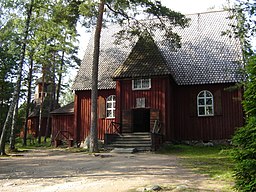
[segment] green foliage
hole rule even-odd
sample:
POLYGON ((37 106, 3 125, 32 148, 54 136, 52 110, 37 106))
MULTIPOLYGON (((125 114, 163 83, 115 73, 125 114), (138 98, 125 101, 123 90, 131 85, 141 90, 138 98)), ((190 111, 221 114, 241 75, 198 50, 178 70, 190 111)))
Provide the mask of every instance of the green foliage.
POLYGON ((256 60, 256 55, 255 55, 248 58, 248 62, 246 66, 247 76, 248 74, 248 80, 245 85, 244 99, 243 104, 246 115, 251 116, 256 116, 256 64, 255 66, 256 60))
MULTIPOLYGON (((162 5, 161 1, 143 0, 105 0, 105 8, 103 24, 107 24, 112 23, 117 23, 121 25, 123 29, 116 34, 116 43, 122 43, 121 41, 124 39, 129 39, 131 40, 133 36, 141 36, 146 31, 150 36, 154 36, 154 32, 157 30, 161 31, 163 36, 164 36, 172 43, 176 46, 180 47, 180 38, 178 34, 172 31, 174 26, 178 26, 184 28, 188 25, 189 19, 182 14, 174 11, 162 5), (147 18, 146 24, 141 18, 147 18)), ((82 4, 80 6, 80 12, 82 16, 83 14, 85 20, 84 24, 87 28, 96 23, 96 21, 98 12, 97 11, 98 1, 92 0, 87 0, 82 4)))
POLYGON ((236 184, 236 188, 240 191, 248 192, 251 191, 256 191, 256 168, 255 170, 256 164, 256 118, 255 116, 253 117, 249 117, 247 121, 248 121, 246 125, 238 130, 233 138, 233 142, 235 147, 236 147, 233 152, 233 156, 236 161, 235 174, 236 184))
POLYGON ((31 149, 47 149, 52 148, 51 143, 51 139, 49 138, 46 139, 46 142, 40 143, 41 144, 36 143, 36 138, 32 137, 34 136, 29 135, 27 139, 28 141, 27 146, 23 146, 22 142, 22 138, 18 137, 16 139, 16 149, 19 151, 25 151, 31 149))
POLYGON ((245 126, 237 130, 233 138, 233 143, 235 147, 233 151, 233 157, 236 163, 235 170, 235 185, 238 190, 243 192, 256 191, 256 128, 256 64, 256 56, 252 49, 251 44, 251 39, 255 36, 256 30, 256 26, 255 17, 256 13, 255 4, 253 1, 245 0, 240 0, 234 11, 239 17, 238 24, 235 29, 238 37, 243 40, 244 49, 243 51, 246 64, 245 69, 247 78, 245 84, 244 99, 243 103, 244 109, 246 116, 246 122, 245 126))

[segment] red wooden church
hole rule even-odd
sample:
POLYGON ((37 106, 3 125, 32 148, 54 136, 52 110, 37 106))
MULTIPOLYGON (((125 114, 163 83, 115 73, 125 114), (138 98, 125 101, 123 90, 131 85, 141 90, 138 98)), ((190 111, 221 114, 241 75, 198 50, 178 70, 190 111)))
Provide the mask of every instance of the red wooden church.
MULTIPOLYGON (((104 139, 104 134, 119 132, 120 136, 129 133, 152 132, 162 136, 164 141, 199 140, 204 141, 230 139, 236 128, 243 126, 243 112, 241 104, 242 90, 234 86, 243 79, 241 72, 242 55, 240 41, 229 35, 221 35, 225 31, 230 30, 234 21, 228 19, 229 12, 223 11, 186 15, 191 19, 189 28, 173 30, 181 36, 181 48, 174 47, 170 41, 161 37, 161 31, 155 31, 155 35, 151 38, 139 38, 132 41, 126 40, 119 44, 115 44, 115 35, 121 28, 114 26, 103 29, 101 37, 101 45, 99 62, 98 133, 99 139, 104 139), (115 130, 113 125, 121 125, 115 130)), ((74 111, 74 141, 83 142, 90 132, 91 78, 93 43, 93 37, 87 49, 73 86, 75 92, 74 111)))

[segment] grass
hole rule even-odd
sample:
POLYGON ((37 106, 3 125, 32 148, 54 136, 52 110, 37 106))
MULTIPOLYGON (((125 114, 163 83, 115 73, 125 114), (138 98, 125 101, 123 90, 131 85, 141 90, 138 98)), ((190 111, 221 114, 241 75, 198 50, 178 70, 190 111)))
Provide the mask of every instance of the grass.
POLYGON ((223 146, 216 146, 212 147, 200 146, 177 145, 165 145, 159 152, 163 154, 174 154, 178 156, 182 165, 191 169, 197 173, 210 175, 210 177, 218 180, 222 180, 228 182, 233 182, 233 177, 232 179, 234 164, 231 157, 231 147, 223 146))
POLYGON ((18 137, 17 137, 15 141, 15 149, 14 151, 10 151, 9 147, 9 143, 6 144, 6 149, 7 153, 19 152, 23 152, 33 149, 50 149, 52 148, 51 143, 51 139, 49 138, 46 139, 46 144, 44 141, 44 137, 41 138, 41 144, 38 144, 37 140, 35 139, 36 140, 31 140, 31 142, 28 138, 27 142, 27 146, 23 146, 22 142, 22 138, 18 137))

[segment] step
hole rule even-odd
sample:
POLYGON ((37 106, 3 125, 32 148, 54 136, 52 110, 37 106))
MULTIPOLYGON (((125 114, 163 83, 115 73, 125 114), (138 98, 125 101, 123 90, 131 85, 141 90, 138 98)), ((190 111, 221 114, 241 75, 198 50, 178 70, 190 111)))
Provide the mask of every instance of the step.
POLYGON ((151 144, 151 140, 118 140, 111 142, 113 143, 126 144, 126 143, 133 144, 151 144))
POLYGON ((127 148, 132 147, 130 148, 135 147, 151 147, 151 144, 128 144, 130 143, 126 144, 113 143, 107 146, 116 147, 120 147, 127 148))
POLYGON ((125 147, 121 146, 123 147, 108 146, 105 148, 109 150, 118 149, 129 149, 134 148, 136 152, 150 151, 153 149, 151 147, 147 146, 143 146, 129 147, 125 147))
POLYGON ((123 133, 121 137, 117 136, 114 139, 111 144, 109 144, 106 146, 104 146, 108 149, 114 149, 118 150, 120 148, 121 152, 123 148, 124 149, 127 149, 129 152, 129 149, 135 148, 139 151, 149 151, 152 149, 151 146, 151 134, 147 132, 138 132, 134 133, 123 133))
POLYGON ((152 133, 144 132, 136 132, 134 133, 122 133, 122 135, 124 135, 125 137, 125 135, 129 136, 130 135, 135 136, 133 135, 140 136, 150 136, 151 134, 152 133))
POLYGON ((113 153, 133 153, 137 152, 137 149, 135 148, 115 148, 110 152, 113 153))
POLYGON ((151 138, 146 138, 142 137, 144 138, 132 137, 117 137, 116 136, 115 141, 129 141, 133 140, 140 141, 151 141, 151 138))

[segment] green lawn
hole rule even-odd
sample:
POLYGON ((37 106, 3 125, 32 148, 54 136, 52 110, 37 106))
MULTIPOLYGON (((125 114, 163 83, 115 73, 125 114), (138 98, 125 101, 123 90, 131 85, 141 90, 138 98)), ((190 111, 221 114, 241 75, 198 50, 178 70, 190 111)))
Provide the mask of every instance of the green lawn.
MULTIPOLYGON (((31 140, 28 139, 27 142, 27 146, 23 146, 22 143, 22 138, 18 137, 17 137, 15 141, 15 151, 11 151, 14 152, 22 152, 26 151, 30 149, 48 149, 52 148, 51 143, 51 139, 49 138, 46 139, 46 144, 44 141, 44 137, 41 138, 41 144, 38 144, 38 143, 37 139, 31 140)), ((10 153, 9 148, 9 143, 7 143, 6 146, 6 150, 7 154, 10 153)))
POLYGON ((229 182, 233 182, 233 177, 232 179, 233 171, 234 164, 231 157, 231 147, 223 146, 216 146, 212 147, 200 146, 177 145, 167 145, 158 152, 165 154, 175 154, 180 158, 180 162, 186 167, 190 168, 198 173, 207 174, 214 179, 221 180, 229 182))

